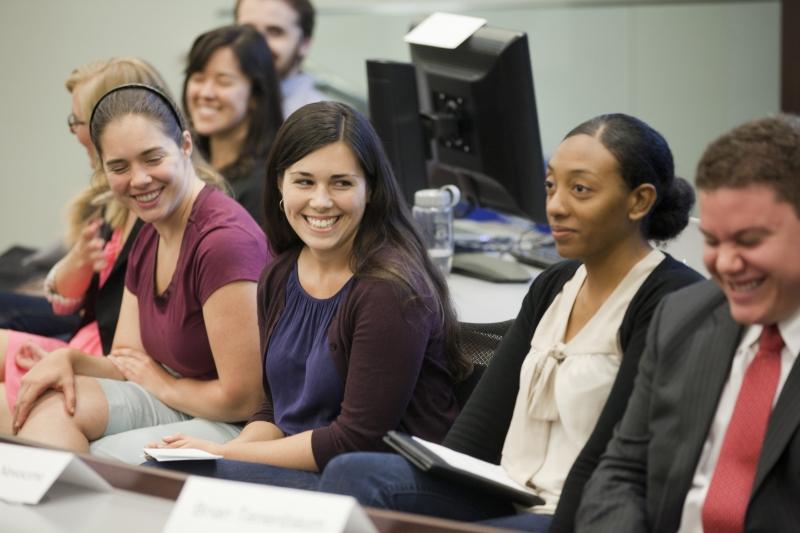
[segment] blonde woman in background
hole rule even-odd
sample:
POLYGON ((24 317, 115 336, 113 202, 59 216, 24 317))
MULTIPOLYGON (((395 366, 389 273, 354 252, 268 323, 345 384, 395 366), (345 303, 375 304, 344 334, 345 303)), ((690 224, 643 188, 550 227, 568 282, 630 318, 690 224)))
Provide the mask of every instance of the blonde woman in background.
POLYGON ((87 125, 91 111, 98 99, 110 89, 122 84, 138 82, 166 89, 166 85, 159 73, 145 61, 130 56, 94 61, 76 68, 68 77, 65 84, 72 97, 71 112, 68 119, 69 128, 86 150, 93 170, 90 185, 69 205, 66 241, 69 251, 51 270, 47 277, 45 291, 54 312, 59 316, 81 311, 81 322, 70 336, 69 341, 0 328, 0 391, 7 401, 0 401, 0 432, 11 432, 11 419, 21 378, 46 352, 67 346, 95 356, 110 352, 119 313, 129 249, 141 225, 136 216, 111 195, 105 173, 97 164, 95 151, 90 139, 87 125))

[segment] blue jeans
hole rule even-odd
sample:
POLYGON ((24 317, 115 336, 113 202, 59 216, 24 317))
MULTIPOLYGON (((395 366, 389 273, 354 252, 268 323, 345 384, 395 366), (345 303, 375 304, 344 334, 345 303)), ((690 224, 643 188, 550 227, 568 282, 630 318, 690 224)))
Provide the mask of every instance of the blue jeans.
POLYGON ((82 319, 77 314, 69 315, 55 315, 50 304, 45 298, 16 293, 11 291, 0 291, 0 328, 35 334, 47 337, 58 337, 65 340, 73 334, 82 319))
POLYGON ((510 527, 531 531, 546 531, 551 520, 550 516, 527 513, 518 513, 510 502, 446 479, 419 470, 399 455, 383 453, 351 453, 336 457, 325 467, 317 490, 333 493, 354 496, 362 505, 464 521, 483 521, 487 524, 510 527))
POLYGON ((142 465, 145 466, 179 471, 188 474, 237 481, 255 483, 288 488, 311 490, 316 490, 320 479, 320 474, 313 472, 278 467, 265 464, 222 459, 214 461, 180 461, 166 462, 148 461, 142 465))

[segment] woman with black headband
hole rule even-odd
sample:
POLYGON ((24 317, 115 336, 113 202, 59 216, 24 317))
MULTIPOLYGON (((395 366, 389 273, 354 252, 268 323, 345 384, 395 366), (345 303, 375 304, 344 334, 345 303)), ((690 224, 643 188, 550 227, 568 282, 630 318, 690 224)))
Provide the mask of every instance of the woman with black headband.
POLYGON ((238 427, 226 423, 244 419, 259 405, 261 398, 256 301, 256 281, 269 256, 263 232, 239 204, 202 180, 191 159, 193 142, 180 112, 163 92, 148 86, 134 84, 117 87, 102 97, 93 110, 89 126, 92 139, 114 195, 146 223, 131 250, 119 320, 109 357, 95 358, 68 348, 51 353, 22 378, 12 428, 23 438, 85 452, 91 440, 143 427, 197 418, 208 420, 209 427, 228 438, 238 433, 238 427))

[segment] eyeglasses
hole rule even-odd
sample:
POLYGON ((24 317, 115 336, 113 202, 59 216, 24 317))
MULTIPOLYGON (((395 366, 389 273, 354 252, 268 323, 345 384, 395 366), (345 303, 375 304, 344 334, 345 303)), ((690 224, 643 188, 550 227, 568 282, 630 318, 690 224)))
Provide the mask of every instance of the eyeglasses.
POLYGON ((74 134, 75 130, 78 126, 84 125, 87 123, 85 121, 81 121, 74 113, 70 113, 67 118, 67 122, 70 132, 74 134))

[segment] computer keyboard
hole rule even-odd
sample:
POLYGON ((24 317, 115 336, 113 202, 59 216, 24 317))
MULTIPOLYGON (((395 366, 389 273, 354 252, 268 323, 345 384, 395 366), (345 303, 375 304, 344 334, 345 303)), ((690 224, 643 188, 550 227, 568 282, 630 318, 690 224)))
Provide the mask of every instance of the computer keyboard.
POLYGON ((548 233, 533 229, 525 229, 506 223, 479 222, 466 219, 456 219, 454 223, 455 241, 456 252, 474 252, 509 253, 519 262, 539 268, 545 268, 564 260, 557 252, 552 236, 548 233))
POLYGON ((516 260, 522 263, 541 268, 546 268, 564 260, 557 252, 554 244, 544 244, 528 247, 524 247, 518 246, 512 249, 510 253, 516 260))

